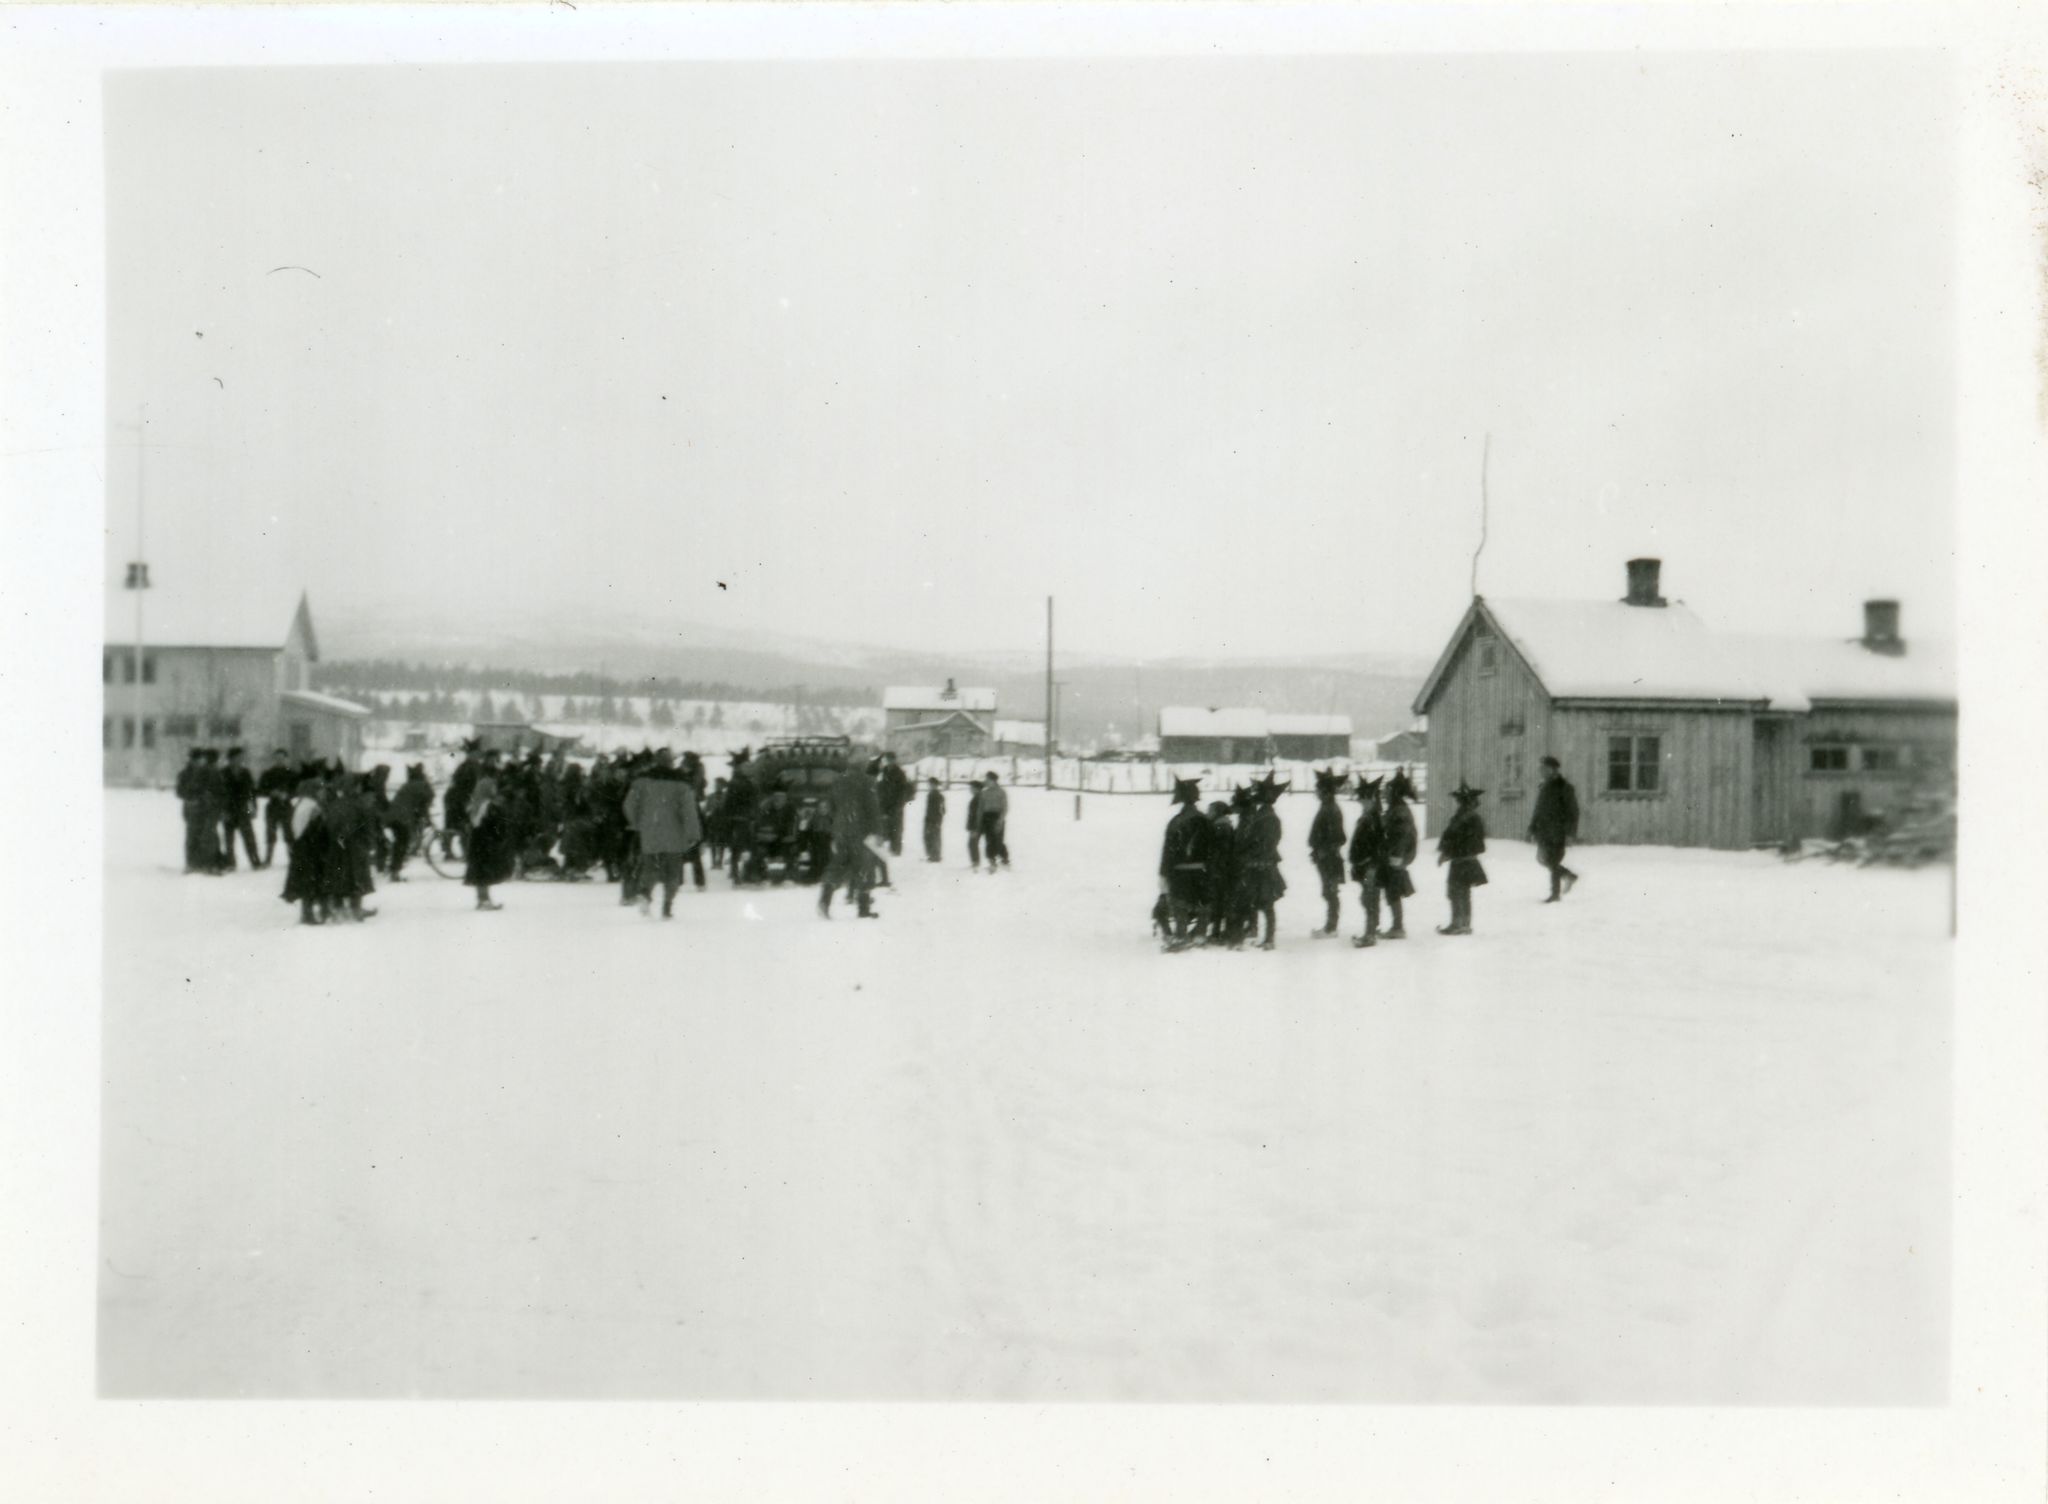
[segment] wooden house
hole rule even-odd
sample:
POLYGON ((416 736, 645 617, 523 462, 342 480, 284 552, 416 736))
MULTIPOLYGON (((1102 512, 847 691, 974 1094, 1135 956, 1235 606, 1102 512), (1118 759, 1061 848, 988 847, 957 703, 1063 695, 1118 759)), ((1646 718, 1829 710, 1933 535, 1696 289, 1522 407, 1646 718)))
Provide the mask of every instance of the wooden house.
POLYGON ((1351 753, 1352 721, 1348 716, 1274 713, 1267 716, 1267 731, 1272 740, 1274 756, 1279 759, 1309 761, 1348 759, 1351 753))
POLYGON ((1258 709, 1229 709, 1182 707, 1163 707, 1159 713, 1158 730, 1161 760, 1177 764, 1195 763, 1237 765, 1266 763, 1274 754, 1266 713, 1258 709))
POLYGON ((1737 848, 1846 833, 1900 805, 1919 780, 1952 778, 1958 715, 1953 652, 1901 638, 1897 602, 1869 601, 1861 636, 1837 640, 1780 639, 1714 632, 1682 604, 1668 604, 1659 593, 1659 561, 1630 560, 1628 592, 1616 603, 1473 599, 1414 703, 1428 719, 1431 828, 1449 819, 1452 789, 1462 780, 1486 789, 1489 824, 1501 837, 1519 837, 1525 828, 1543 756, 1556 756, 1579 793, 1583 841, 1737 848))
POLYGON ((353 768, 359 759, 367 707, 309 689, 309 668, 320 656, 307 596, 251 582, 228 594, 167 589, 111 590, 106 601, 103 646, 103 775, 105 782, 169 786, 194 746, 245 746, 258 766, 274 748, 298 758, 338 759, 353 768))
POLYGON ((996 693, 992 688, 960 688, 949 678, 943 688, 891 687, 884 690, 882 746, 906 763, 929 757, 977 757, 991 755, 994 744, 996 693))

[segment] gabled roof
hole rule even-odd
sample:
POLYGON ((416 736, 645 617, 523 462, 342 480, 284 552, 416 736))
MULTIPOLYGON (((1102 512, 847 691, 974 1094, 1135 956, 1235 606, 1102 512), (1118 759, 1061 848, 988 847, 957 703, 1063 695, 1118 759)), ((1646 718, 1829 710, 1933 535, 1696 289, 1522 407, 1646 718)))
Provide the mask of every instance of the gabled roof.
POLYGON ((950 698, 943 687, 915 687, 896 686, 883 689, 883 710, 926 711, 960 711, 991 713, 996 709, 996 691, 992 688, 960 688, 950 698))
POLYGON ((1159 733, 1160 737, 1262 738, 1269 734, 1267 712, 1258 708, 1208 709, 1193 707, 1163 707, 1159 713, 1159 733))
MULTIPOLYGON (((319 659, 306 593, 302 589, 273 587, 260 580, 236 580, 217 590, 153 588, 143 592, 145 647, 197 647, 282 650, 300 613, 304 611, 309 657, 319 659)), ((106 591, 104 614, 105 643, 114 647, 134 642, 136 594, 115 584, 106 591)))
POLYGON ((1795 639, 1716 633, 1685 606, 1641 607, 1624 603, 1475 599, 1416 697, 1415 711, 1426 712, 1475 620, 1482 620, 1520 657, 1547 693, 1556 699, 1716 702, 1786 711, 1807 711, 1815 700, 1954 702, 1955 673, 1952 649, 1940 643, 1911 644, 1897 657, 1871 652, 1855 640, 1795 639))
POLYGON ((1352 733, 1352 721, 1348 716, 1334 715, 1313 715, 1273 714, 1267 718, 1267 729, 1273 736, 1299 736, 1350 737, 1352 733))
POLYGON ((893 735, 904 732, 939 729, 958 723, 964 723, 986 736, 988 730, 979 720, 963 711, 954 710, 925 720, 904 723, 887 729, 887 734, 893 735))

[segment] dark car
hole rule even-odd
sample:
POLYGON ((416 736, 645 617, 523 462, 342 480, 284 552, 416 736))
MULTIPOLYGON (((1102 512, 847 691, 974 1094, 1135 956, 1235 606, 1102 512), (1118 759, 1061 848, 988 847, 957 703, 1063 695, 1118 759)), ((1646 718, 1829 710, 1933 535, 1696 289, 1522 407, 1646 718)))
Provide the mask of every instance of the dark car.
POLYGON ((816 883, 821 877, 831 849, 829 790, 848 766, 860 766, 874 755, 872 749, 852 743, 847 737, 815 737, 773 738, 748 762, 740 773, 753 787, 751 842, 739 877, 743 881, 816 883))

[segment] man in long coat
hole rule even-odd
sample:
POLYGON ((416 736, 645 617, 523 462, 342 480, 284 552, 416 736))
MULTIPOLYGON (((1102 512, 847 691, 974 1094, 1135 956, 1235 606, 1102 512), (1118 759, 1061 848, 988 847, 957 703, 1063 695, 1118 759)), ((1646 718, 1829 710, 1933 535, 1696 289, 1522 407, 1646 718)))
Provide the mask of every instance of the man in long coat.
POLYGON ((271 764, 257 781, 256 792, 264 801, 265 833, 263 867, 272 865, 277 844, 281 834, 289 854, 292 838, 292 803, 297 780, 286 751, 281 748, 273 752, 271 764))
POLYGON ((1578 837, 1579 807, 1574 787, 1562 774, 1559 759, 1547 755, 1541 760, 1542 778, 1528 830, 1529 837, 1536 847, 1537 859, 1549 872, 1550 892, 1545 902, 1558 902, 1578 880, 1578 875, 1563 864, 1566 848, 1578 837))
POLYGON ((878 791, 878 800, 891 855, 901 856, 903 841, 904 810, 914 795, 914 786, 891 752, 884 752, 881 757, 878 791))
POLYGON ((1172 798, 1178 808, 1165 829, 1159 871, 1160 891, 1165 899, 1168 925, 1166 950, 1181 951, 1193 943, 1192 926, 1203 905, 1207 880, 1207 859, 1211 826, 1200 810, 1198 780, 1176 778, 1172 798))
POLYGON ((930 779, 924 810, 923 831, 926 860, 934 864, 942 859, 942 832, 946 801, 940 780, 935 776, 930 779))
POLYGON ((187 874, 207 872, 209 866, 208 858, 209 844, 202 837, 204 758, 204 750, 196 747, 189 750, 187 763, 180 769, 175 784, 175 793, 180 802, 185 831, 184 852, 184 870, 187 874))
POLYGON ((818 912, 829 920, 834 890, 843 885, 855 900, 860 918, 879 917, 871 904, 871 885, 877 861, 867 844, 882 831, 882 813, 874 784, 860 765, 848 765, 830 789, 832 851, 821 881, 818 912))
POLYGON ((1275 807, 1281 788, 1271 773, 1252 787, 1247 816, 1239 840, 1241 881, 1248 908, 1264 926, 1259 948, 1270 951, 1276 947, 1276 904, 1288 889, 1280 871, 1282 823, 1275 807))
POLYGON ((662 918, 672 918, 674 897, 682 882, 686 855, 702 843, 702 826, 693 785, 673 765, 669 748, 657 749, 653 764, 629 789, 624 808, 625 819, 638 838, 639 860, 638 898, 642 914, 649 914, 654 886, 659 883, 663 891, 662 918))
POLYGON ((1418 850, 1418 832, 1408 801, 1415 797, 1416 791, 1404 767, 1396 772, 1386 786, 1382 822, 1384 835, 1378 877, 1381 892, 1388 904, 1390 923, 1379 938, 1390 940, 1406 939, 1401 901, 1415 892, 1413 881, 1408 869, 1418 850))
POLYGON ((254 823, 256 788, 254 777, 245 764, 243 747, 235 746, 228 749, 226 767, 222 770, 221 845, 225 870, 235 870, 237 863, 235 851, 237 838, 241 840, 251 869, 256 870, 263 865, 258 853, 254 823))

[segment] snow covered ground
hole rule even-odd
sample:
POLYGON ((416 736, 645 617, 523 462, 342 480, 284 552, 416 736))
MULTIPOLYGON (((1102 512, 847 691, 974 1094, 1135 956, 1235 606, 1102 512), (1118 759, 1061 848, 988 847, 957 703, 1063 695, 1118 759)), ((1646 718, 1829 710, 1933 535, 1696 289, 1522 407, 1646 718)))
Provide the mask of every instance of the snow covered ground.
POLYGON ((1849 870, 1750 854, 1589 848, 1573 898, 1548 908, 1527 846, 1496 842, 1472 940, 1433 936, 1445 906, 1433 874, 1411 908, 1411 940, 1366 951, 1308 938, 1320 912, 1303 846, 1312 800, 1285 800, 1289 882, 1278 952, 1158 954, 1147 934, 1164 800, 1075 796, 1015 793, 1011 874, 970 875, 953 818, 942 867, 905 855, 878 923, 820 922, 804 890, 686 893, 673 923, 645 920, 600 885, 512 884, 497 915, 429 873, 379 894, 370 924, 304 931, 276 895, 283 872, 183 878, 176 804, 167 794, 108 792, 101 1381, 107 1395, 1918 1403, 1946 1392, 1950 995, 1947 874, 1849 870))

